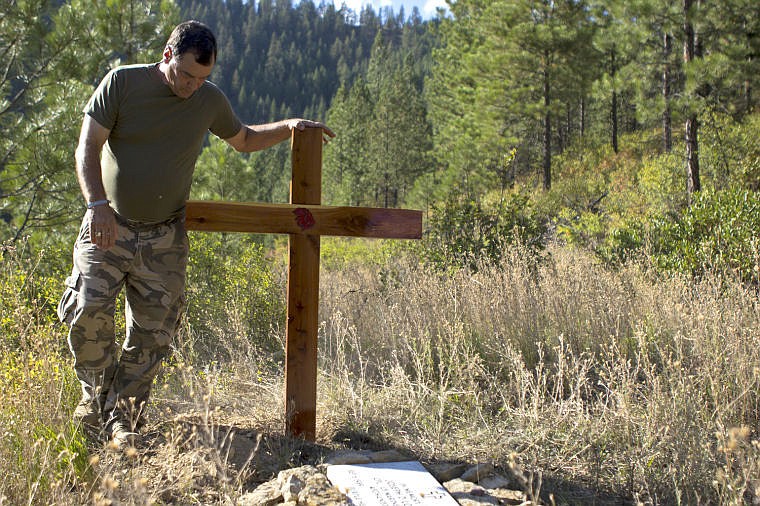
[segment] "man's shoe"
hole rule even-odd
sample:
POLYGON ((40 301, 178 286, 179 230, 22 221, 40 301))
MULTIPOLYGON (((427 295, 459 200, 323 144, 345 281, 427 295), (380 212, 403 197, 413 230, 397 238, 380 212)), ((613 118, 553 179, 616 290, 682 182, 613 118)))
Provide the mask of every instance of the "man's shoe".
POLYGON ((74 411, 72 417, 75 423, 80 424, 89 429, 99 429, 102 421, 98 404, 95 400, 82 398, 74 411))
POLYGON ((135 430, 133 430, 131 425, 120 419, 115 419, 108 425, 107 432, 113 442, 120 450, 129 447, 133 447, 139 444, 140 436, 135 430))

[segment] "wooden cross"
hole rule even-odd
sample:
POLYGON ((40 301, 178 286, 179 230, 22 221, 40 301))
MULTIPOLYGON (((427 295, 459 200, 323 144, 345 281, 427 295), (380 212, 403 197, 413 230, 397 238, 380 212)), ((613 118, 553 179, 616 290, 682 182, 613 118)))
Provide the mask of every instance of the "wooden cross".
POLYGON ((308 128, 303 131, 294 130, 291 140, 292 160, 292 176, 290 192, 290 204, 270 204, 190 201, 187 205, 186 220, 188 230, 205 231, 289 234, 288 290, 286 336, 285 383, 286 433, 314 441, 316 433, 317 353, 320 235, 328 235, 383 238, 419 239, 422 231, 422 211, 376 208, 321 206, 322 129, 308 128))

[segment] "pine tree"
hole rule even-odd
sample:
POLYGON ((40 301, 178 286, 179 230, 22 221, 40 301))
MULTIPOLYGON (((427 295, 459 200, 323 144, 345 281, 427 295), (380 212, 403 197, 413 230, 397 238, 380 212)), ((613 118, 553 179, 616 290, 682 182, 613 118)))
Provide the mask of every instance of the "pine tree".
MULTIPOLYGON (((74 174, 71 154, 75 146, 82 119, 81 109, 97 83, 111 66, 121 63, 131 63, 159 53, 176 19, 176 11, 172 5, 160 1, 142 2, 123 0, 94 5, 83 0, 74 0, 59 6, 59 2, 33 1, 7 3, 0 22, 0 54, 5 55, 0 82, 0 125, 4 133, 0 142, 0 190, 3 236, 17 238, 35 229, 54 229, 70 221, 81 219, 81 198, 74 174)), ((53 240, 56 234, 46 234, 45 239, 53 240)))
POLYGON ((327 117, 329 123, 339 134, 326 148, 324 156, 323 202, 336 205, 368 205, 367 197, 370 184, 367 177, 370 160, 368 149, 370 142, 370 125, 374 117, 374 104, 365 80, 360 78, 354 82, 349 91, 345 86, 340 88, 333 100, 327 117))
POLYGON ((376 42, 377 47, 370 64, 371 71, 368 77, 375 101, 372 121, 369 127, 371 143, 369 147, 372 154, 372 177, 375 196, 375 204, 384 207, 395 207, 406 200, 406 196, 418 178, 433 169, 430 154, 432 143, 432 131, 427 119, 425 104, 420 91, 416 89, 412 58, 410 55, 393 70, 380 72, 379 66, 371 62, 388 62, 387 48, 380 37, 376 42))
MULTIPOLYGON (((693 193, 701 190, 701 183, 699 170, 698 141, 699 121, 696 111, 692 109, 687 115, 685 123, 687 191, 690 198, 693 193)), ((695 64, 696 60, 701 59, 702 55, 702 48, 699 33, 695 28, 695 17, 699 16, 698 7, 701 0, 683 0, 684 46, 684 63, 687 68, 695 64)))
POLYGON ((592 26, 584 2, 483 1, 470 0, 458 2, 452 8, 456 20, 442 24, 444 47, 437 52, 432 88, 441 101, 430 101, 437 128, 442 160, 448 164, 453 174, 461 174, 458 184, 467 191, 478 193, 494 184, 504 155, 519 145, 526 160, 539 158, 541 162, 543 187, 551 188, 551 159, 556 126, 568 108, 562 104, 578 103, 587 93, 592 78, 583 71, 583 58, 593 54, 591 43, 592 26), (532 148, 537 142, 533 132, 540 132, 540 154, 532 148))

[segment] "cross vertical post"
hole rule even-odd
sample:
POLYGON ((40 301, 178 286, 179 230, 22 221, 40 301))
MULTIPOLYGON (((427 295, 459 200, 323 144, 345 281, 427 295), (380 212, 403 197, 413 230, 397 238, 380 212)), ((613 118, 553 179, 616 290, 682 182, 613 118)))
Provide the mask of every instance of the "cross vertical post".
MULTIPOLYGON (((320 235, 289 234, 285 377, 285 399, 286 433, 314 440, 316 435, 317 356, 320 240, 320 235)), ((303 131, 294 130, 291 138, 292 160, 292 175, 290 193, 290 204, 321 205, 321 195, 322 129, 309 128, 303 131)), ((295 210, 302 212, 301 228, 308 228, 313 220, 309 211, 305 208, 295 210)))

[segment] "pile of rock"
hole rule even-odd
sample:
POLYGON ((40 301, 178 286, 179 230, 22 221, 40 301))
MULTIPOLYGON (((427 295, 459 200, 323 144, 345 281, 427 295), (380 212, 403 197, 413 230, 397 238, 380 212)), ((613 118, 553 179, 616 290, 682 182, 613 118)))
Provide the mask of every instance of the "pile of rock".
MULTIPOLYGON (((410 458, 395 450, 383 451, 344 451, 333 454, 320 466, 309 465, 281 471, 276 478, 264 483, 238 499, 237 506, 272 506, 281 504, 291 506, 342 506, 350 504, 346 496, 330 484, 326 476, 326 468, 331 465, 380 463, 409 461, 410 458)), ((514 489, 515 483, 503 475, 496 472, 490 464, 433 463, 426 466, 427 470, 437 479, 462 506, 497 505, 530 505, 524 492, 514 489)))
POLYGON ((255 490, 240 497, 237 502, 238 506, 270 506, 282 504, 290 506, 302 505, 315 506, 341 506, 349 504, 345 495, 331 485, 324 473, 314 466, 308 465, 300 467, 281 471, 276 478, 260 485, 255 490))

